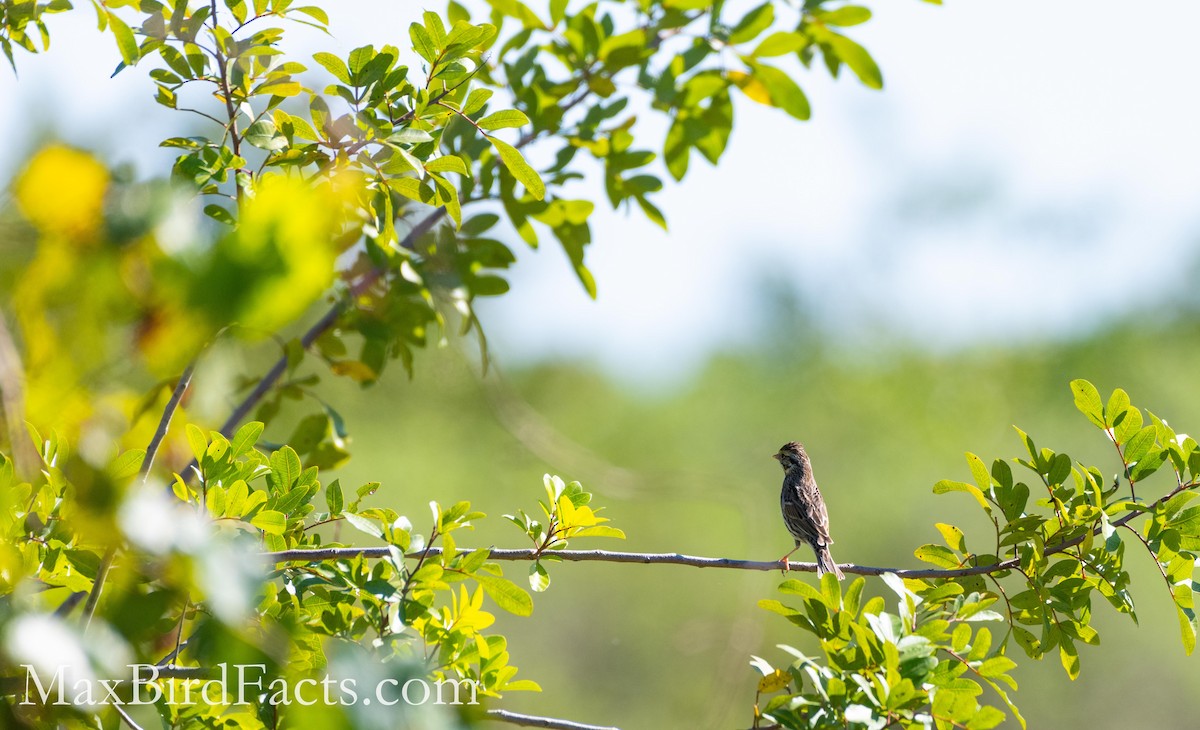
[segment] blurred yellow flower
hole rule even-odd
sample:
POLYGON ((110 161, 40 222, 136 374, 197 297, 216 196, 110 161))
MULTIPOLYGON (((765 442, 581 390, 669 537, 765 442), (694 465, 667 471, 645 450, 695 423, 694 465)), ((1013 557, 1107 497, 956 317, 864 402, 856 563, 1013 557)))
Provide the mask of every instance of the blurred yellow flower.
POLYGON ((67 238, 79 243, 91 242, 102 221, 102 206, 109 179, 106 168, 91 155, 60 145, 51 145, 39 152, 29 163, 15 184, 15 196, 21 211, 32 224, 47 235, 67 238))

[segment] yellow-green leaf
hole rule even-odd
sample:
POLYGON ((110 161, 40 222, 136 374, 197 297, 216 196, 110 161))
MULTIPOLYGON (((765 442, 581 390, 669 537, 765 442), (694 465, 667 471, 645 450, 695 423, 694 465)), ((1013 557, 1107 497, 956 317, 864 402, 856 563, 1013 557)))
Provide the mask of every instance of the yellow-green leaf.
POLYGON ((525 160, 519 151, 514 147, 494 137, 489 137, 506 168, 526 189, 536 200, 542 200, 545 195, 545 187, 539 175, 525 160))
POLYGON ((501 608, 515 615, 522 616, 530 616, 533 609, 533 603, 530 595, 511 581, 502 577, 480 572, 473 576, 491 599, 501 608))
POLYGON ((281 535, 284 531, 286 526, 286 519, 283 513, 273 510, 265 510, 260 512, 251 519, 251 524, 269 534, 281 535))

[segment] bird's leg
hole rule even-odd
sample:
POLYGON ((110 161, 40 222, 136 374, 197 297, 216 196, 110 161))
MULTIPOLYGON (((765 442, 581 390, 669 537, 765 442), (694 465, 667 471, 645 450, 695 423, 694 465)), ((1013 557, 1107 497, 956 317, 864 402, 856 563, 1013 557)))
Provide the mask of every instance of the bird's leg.
POLYGON ((802 546, 798 545, 782 557, 777 561, 783 563, 783 567, 781 572, 785 574, 790 570, 790 565, 788 559, 793 553, 802 546))

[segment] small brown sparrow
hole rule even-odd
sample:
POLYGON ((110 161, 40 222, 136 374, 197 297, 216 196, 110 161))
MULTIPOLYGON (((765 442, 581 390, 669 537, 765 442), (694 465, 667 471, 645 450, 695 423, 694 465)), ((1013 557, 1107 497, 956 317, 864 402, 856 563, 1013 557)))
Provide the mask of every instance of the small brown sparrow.
POLYGON ((796 547, 780 559, 786 572, 789 568, 788 557, 806 543, 815 552, 818 577, 832 571, 840 581, 845 577, 833 560, 828 547, 833 541, 830 536, 827 508, 812 472, 811 462, 802 445, 797 442, 788 442, 773 457, 779 461, 785 473, 780 500, 781 511, 786 527, 795 540, 796 547))

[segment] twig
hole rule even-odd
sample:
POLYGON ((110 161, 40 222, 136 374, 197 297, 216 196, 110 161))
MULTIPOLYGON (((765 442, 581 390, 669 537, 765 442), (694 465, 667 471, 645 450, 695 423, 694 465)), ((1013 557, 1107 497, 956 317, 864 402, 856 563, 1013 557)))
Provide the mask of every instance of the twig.
POLYGON ((1169 593, 1173 601, 1175 600, 1174 589, 1174 585, 1162 565, 1159 561, 1156 554, 1145 537, 1137 530, 1131 526, 1123 523, 1122 527, 1124 527, 1137 538, 1146 549, 1152 559, 1165 582, 1169 593))
POLYGON ((119 703, 113 703, 112 706, 115 710, 123 722, 129 726, 133 730, 143 730, 122 708, 119 703))
POLYGON ((612 726, 600 726, 583 724, 559 719, 521 714, 499 709, 487 710, 488 719, 525 727, 546 728, 558 730, 620 730, 612 726))
MULTIPOLYGON (((192 360, 185 368, 175 386, 164 410, 141 465, 138 476, 143 485, 147 478, 154 458, 168 430, 173 416, 190 384, 195 367, 196 361, 192 360)), ((108 547, 98 568, 96 577, 84 608, 82 620, 85 632, 95 612, 104 585, 117 553, 116 543, 108 547)))
POLYGON ((7 431, 16 475, 23 477, 33 472, 38 461, 38 456, 24 430, 24 372, 19 353, 3 316, 0 316, 0 402, 7 431))
POLYGON ((147 448, 146 453, 138 473, 139 480, 144 484, 147 479, 155 457, 169 429, 172 418, 189 386, 196 366, 196 360, 192 359, 181 374, 164 409, 157 428, 147 448))

